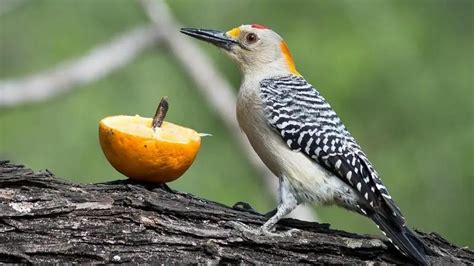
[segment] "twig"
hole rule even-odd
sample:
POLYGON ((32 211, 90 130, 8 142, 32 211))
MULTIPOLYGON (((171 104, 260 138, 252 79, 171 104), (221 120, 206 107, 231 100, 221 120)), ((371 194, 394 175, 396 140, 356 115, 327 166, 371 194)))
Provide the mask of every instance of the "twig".
MULTIPOLYGON (((278 198, 277 192, 277 180, 257 156, 246 140, 244 139, 239 126, 236 120, 235 107, 236 98, 232 87, 222 76, 217 70, 207 56, 191 41, 180 34, 179 31, 180 26, 173 17, 168 7, 164 1, 139 0, 151 20, 155 23, 156 29, 163 33, 163 40, 176 57, 191 78, 197 85, 197 87, 207 100, 220 116, 231 134, 237 140, 249 159, 252 165, 263 178, 264 182, 270 191, 274 193, 275 198, 278 198)), ((311 221, 317 220, 315 214, 312 209, 303 206, 298 208, 294 211, 292 216, 299 219, 311 221)))
POLYGON ((161 39, 161 34, 152 27, 148 26, 140 26, 113 39, 107 43, 98 46, 82 57, 58 65, 51 69, 24 78, 0 81, 0 107, 10 107, 22 104, 37 102, 45 100, 69 91, 81 85, 89 83, 100 79, 121 67, 127 64, 135 58, 144 50, 158 43, 161 39))

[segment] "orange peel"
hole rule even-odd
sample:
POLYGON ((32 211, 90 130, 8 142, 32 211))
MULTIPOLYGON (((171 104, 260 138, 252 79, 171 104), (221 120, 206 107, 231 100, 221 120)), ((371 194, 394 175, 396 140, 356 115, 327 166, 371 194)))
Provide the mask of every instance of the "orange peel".
POLYGON ((130 116, 120 115, 103 118, 99 124, 99 138, 101 147, 107 159, 116 170, 133 180, 159 183, 170 182, 180 177, 192 164, 199 150, 201 141, 200 134, 191 129, 183 127, 167 122, 163 122, 160 127, 153 127, 153 119, 138 116, 130 116))

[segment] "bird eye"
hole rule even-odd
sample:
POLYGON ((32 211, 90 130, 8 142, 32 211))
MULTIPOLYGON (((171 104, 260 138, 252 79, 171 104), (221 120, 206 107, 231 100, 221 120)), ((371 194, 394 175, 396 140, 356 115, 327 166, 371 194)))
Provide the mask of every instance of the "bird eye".
POLYGON ((246 39, 247 43, 251 44, 256 42, 257 41, 257 37, 255 33, 250 33, 246 35, 246 39))

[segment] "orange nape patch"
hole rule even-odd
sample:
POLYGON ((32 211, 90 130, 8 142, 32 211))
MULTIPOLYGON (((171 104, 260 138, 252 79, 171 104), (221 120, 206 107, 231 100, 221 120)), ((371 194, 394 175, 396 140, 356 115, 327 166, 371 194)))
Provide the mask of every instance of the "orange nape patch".
POLYGON ((235 27, 237 28, 234 28, 226 32, 227 35, 233 38, 238 38, 240 34, 241 31, 239 27, 235 27))
POLYGON ((285 61, 286 62, 290 72, 295 75, 300 76, 302 75, 296 70, 296 67, 292 56, 287 45, 284 41, 281 41, 280 44, 280 49, 284 57, 285 61))

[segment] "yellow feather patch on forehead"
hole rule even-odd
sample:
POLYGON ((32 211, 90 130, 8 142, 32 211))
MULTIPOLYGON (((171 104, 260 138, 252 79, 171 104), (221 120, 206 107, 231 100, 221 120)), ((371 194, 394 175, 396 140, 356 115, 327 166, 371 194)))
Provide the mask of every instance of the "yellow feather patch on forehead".
POLYGON ((237 28, 234 28, 226 32, 227 35, 233 38, 237 38, 240 34, 241 31, 239 27, 235 27, 237 28))

